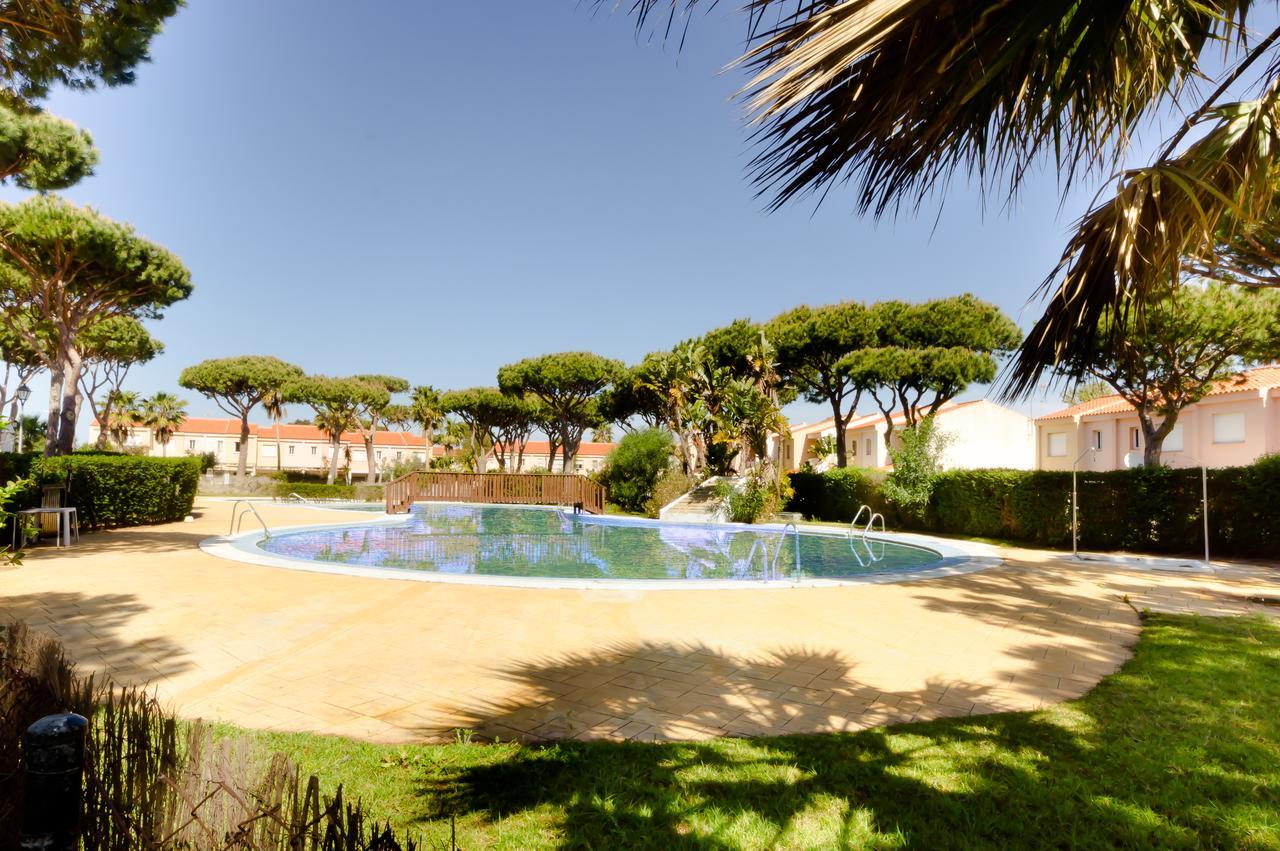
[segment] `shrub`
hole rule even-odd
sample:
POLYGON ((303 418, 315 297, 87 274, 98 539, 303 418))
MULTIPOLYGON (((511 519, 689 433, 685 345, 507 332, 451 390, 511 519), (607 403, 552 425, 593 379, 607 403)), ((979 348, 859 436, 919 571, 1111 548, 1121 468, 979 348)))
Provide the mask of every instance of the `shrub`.
POLYGON ((651 495, 643 507, 644 514, 651 518, 657 518, 661 509, 687 492, 696 484, 695 480, 676 468, 668 468, 658 477, 651 495))
POLYGON ((78 509, 78 516, 82 527, 93 528, 139 525, 181 520, 191 512, 200 474, 198 458, 156 458, 120 455, 73 455, 40 458, 32 465, 31 476, 37 485, 61 485, 66 488, 65 503, 78 509))
POLYGON ((0 453, 0 484, 25 478, 29 475, 34 462, 41 457, 40 453, 0 453))
POLYGON ((787 510, 797 512, 811 519, 841 522, 850 522, 861 504, 868 504, 879 511, 885 506, 878 489, 880 478, 877 474, 858 468, 833 468, 823 473, 809 472, 790 473, 789 480, 793 495, 787 505, 787 510))
POLYGON ((322 484, 303 482, 287 482, 279 482, 275 487, 275 496, 279 498, 286 498, 294 494, 305 499, 341 499, 354 500, 356 491, 355 485, 337 484, 322 484))
POLYGON ((647 429, 625 435, 606 460, 606 465, 599 473, 598 480, 607 487, 610 501, 628 511, 641 512, 651 497, 660 476, 670 465, 673 440, 668 432, 658 429, 647 429))
POLYGON ((901 430, 899 446, 889 449, 894 468, 882 485, 882 492, 887 499, 915 518, 922 519, 928 511, 934 488, 941 471, 940 459, 949 437, 936 429, 933 417, 927 417, 919 423, 901 430))
MULTIPOLYGON (((848 522, 861 503, 887 515, 891 526, 952 534, 993 537, 1045 547, 1067 547, 1071 541, 1071 476, 1070 472, 987 469, 946 471, 937 475, 927 510, 921 515, 894 515, 885 502, 873 474, 852 467, 823 473, 797 472, 789 476, 795 492, 788 507, 813 519, 848 522)), ((1200 471, 1196 469, 1140 468, 1078 475, 1080 546, 1086 549, 1195 554, 1203 550, 1200 471)), ((1222 556, 1269 556, 1280 550, 1280 513, 1271 509, 1280 487, 1280 456, 1267 456, 1251 466, 1211 470, 1208 474, 1211 551, 1222 556)))
POLYGON ((717 494, 721 499, 727 517, 731 522, 746 523, 754 523, 777 514, 793 493, 785 477, 777 481, 772 481, 758 471, 753 471, 742 488, 734 488, 726 482, 721 482, 717 489, 717 494))

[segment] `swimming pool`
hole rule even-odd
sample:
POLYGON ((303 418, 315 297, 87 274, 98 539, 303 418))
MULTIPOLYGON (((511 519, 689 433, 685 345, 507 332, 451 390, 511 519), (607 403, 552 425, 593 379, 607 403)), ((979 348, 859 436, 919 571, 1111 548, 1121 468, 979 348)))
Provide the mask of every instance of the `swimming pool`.
POLYGON ((415 505, 407 521, 394 525, 349 525, 280 533, 254 544, 261 552, 292 560, 460 576, 584 580, 696 580, 747 581, 853 577, 889 573, 910 573, 938 566, 943 554, 927 547, 884 540, 849 540, 845 535, 804 532, 783 535, 779 529, 730 525, 692 525, 606 516, 574 515, 551 508, 430 503, 415 505))

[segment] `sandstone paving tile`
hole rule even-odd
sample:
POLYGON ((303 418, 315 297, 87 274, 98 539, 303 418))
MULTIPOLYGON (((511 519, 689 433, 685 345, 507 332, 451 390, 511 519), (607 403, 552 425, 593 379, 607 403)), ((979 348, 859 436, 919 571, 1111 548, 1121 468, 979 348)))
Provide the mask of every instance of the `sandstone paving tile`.
MULTIPOLYGON (((0 616, 53 625, 84 667, 118 671, 157 686, 184 712, 232 721, 340 729, 379 740, 422 740, 434 724, 499 728, 523 706, 567 697, 568 714, 578 710, 630 723, 637 708, 666 714, 650 735, 693 737, 699 729, 719 730, 829 729, 838 717, 860 725, 908 718, 924 707, 971 701, 970 710, 1022 708, 1079 694, 1127 661, 1141 625, 1118 595, 1128 593, 1136 605, 1168 610, 1280 613, 1222 595, 1280 588, 1274 571, 1253 567, 1228 567, 1211 581, 1019 562, 970 576, 882 586, 774 593, 700 592, 695 606, 684 592, 597 593, 451 587, 303 573, 224 562, 194 550, 192 535, 224 533, 228 504, 201 503, 195 527, 187 523, 161 560, 149 557, 149 546, 169 533, 159 526, 86 537, 72 559, 52 550, 34 553, 27 567, 4 572, 0 582, 0 616), (599 676, 655 673, 658 680, 592 687, 569 683, 584 670, 565 661, 597 653, 603 661, 599 676), (833 715, 800 729, 801 701, 791 688, 831 691, 823 705, 833 715), (97 620, 95 596, 123 599, 118 616, 97 620), (78 602, 40 605, 41 595, 54 593, 78 602), (111 538, 112 549, 94 552, 95 542, 111 538)), ((315 521, 310 510, 265 505, 272 527, 315 521)), ((543 714, 539 722, 549 733, 558 722, 543 714)))
POLYGON ((776 683, 782 683, 791 686, 797 686, 802 687, 810 685, 814 680, 816 675, 810 672, 798 670, 784 670, 773 676, 772 681, 776 683))
POLYGON ((633 740, 645 732, 653 729, 650 725, 640 721, 633 720, 629 720, 626 724, 615 730, 616 734, 625 739, 633 740))

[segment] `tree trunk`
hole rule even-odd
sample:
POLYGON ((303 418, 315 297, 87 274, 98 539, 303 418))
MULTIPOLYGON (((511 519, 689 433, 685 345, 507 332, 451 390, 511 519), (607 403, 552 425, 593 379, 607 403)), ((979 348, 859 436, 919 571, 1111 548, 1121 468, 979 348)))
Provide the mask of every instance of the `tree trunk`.
POLYGON ((112 407, 109 394, 104 401, 101 407, 95 414, 99 424, 99 433, 96 440, 96 448, 100 450, 107 450, 109 435, 108 423, 110 418, 112 407))
POLYGON ((1163 420, 1160 426, 1156 427, 1152 421, 1150 416, 1143 411, 1139 411, 1140 426, 1143 436, 1143 465, 1149 467, 1157 467, 1162 465, 1162 454, 1163 442, 1176 424, 1178 412, 1173 412, 1163 420))
POLYGON ((340 450, 340 439, 331 437, 330 441, 331 455, 326 484, 331 485, 335 483, 338 466, 338 458, 340 450))
POLYGON ((167 446, 169 441, 167 439, 162 441, 161 440, 162 452, 162 457, 167 458, 167 446))
POLYGON ((237 466, 237 479, 242 482, 246 476, 247 461, 249 440, 250 433, 248 419, 249 412, 247 410, 242 413, 240 436, 240 443, 237 466))
POLYGON ((366 483, 371 485, 376 483, 377 475, 375 466, 374 437, 371 433, 363 436, 363 441, 365 446, 367 471, 366 476, 366 483))
POLYGON ((70 349, 63 354, 64 361, 62 381, 62 396, 59 417, 57 448, 57 454, 68 455, 74 451, 75 431, 78 408, 80 372, 83 364, 79 352, 70 349))
POLYGON ((847 467, 846 427, 849 418, 842 417, 840 401, 834 397, 831 401, 833 413, 833 422, 835 427, 836 447, 836 462, 838 469, 847 467))
POLYGON ((56 445, 60 419, 63 380, 64 374, 62 362, 58 360, 50 369, 50 386, 46 424, 46 440, 44 451, 46 457, 56 453, 56 445))

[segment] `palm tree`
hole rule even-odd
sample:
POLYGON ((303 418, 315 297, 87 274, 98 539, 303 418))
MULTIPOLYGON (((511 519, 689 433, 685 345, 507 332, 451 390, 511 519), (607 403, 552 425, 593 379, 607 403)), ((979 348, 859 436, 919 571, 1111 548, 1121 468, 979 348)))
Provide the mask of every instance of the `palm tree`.
POLYGON ((273 423, 275 427, 276 445, 277 471, 282 470, 281 443, 281 437, 279 427, 287 415, 287 409, 285 405, 285 399, 281 389, 269 390, 263 397, 262 404, 265 412, 273 423))
POLYGON ((122 453, 125 448, 125 444, 136 422, 142 418, 139 395, 131 391, 119 390, 111 393, 109 399, 109 411, 106 427, 122 453))
POLYGON ((440 402, 440 393, 429 384, 412 388, 409 409, 410 418, 422 427, 426 454, 424 468, 431 464, 432 441, 435 428, 443 420, 445 415, 440 402))
POLYGON ((326 482, 328 484, 334 484, 338 465, 338 455, 342 451, 341 438, 344 433, 355 428, 357 424, 355 413, 349 411, 327 410, 318 411, 313 421, 315 426, 329 438, 331 457, 326 482))
POLYGON ((161 391, 141 403, 141 417, 143 422, 151 431, 154 437, 162 446, 162 456, 167 457, 167 445, 186 419, 186 401, 172 394, 161 391))
MULTIPOLYGON (((1018 354, 1005 391, 1012 396, 1030 391, 1057 363, 1082 361, 1102 343, 1095 336, 1101 320, 1143 310, 1171 281, 1189 273, 1259 285, 1280 285, 1274 269, 1280 265, 1280 46, 1280 27, 1258 37, 1245 28, 1249 0, 1065 0, 1013 3, 990 0, 838 0, 817 3, 747 2, 748 48, 738 62, 749 74, 741 92, 759 149, 749 165, 752 181, 773 209, 813 192, 820 201, 836 185, 851 184, 857 210, 877 217, 917 208, 957 176, 975 179, 983 189, 1013 199, 1027 174, 1047 161, 1068 185, 1088 175, 1111 175, 1112 188, 1080 219, 1059 261, 1040 286, 1048 305, 1018 354), (1126 164, 1136 132, 1172 106, 1183 118, 1155 156, 1134 168, 1126 164), (1213 70, 1200 60, 1212 48, 1213 70)), ((632 0, 637 27, 672 30, 699 0, 632 0)))

